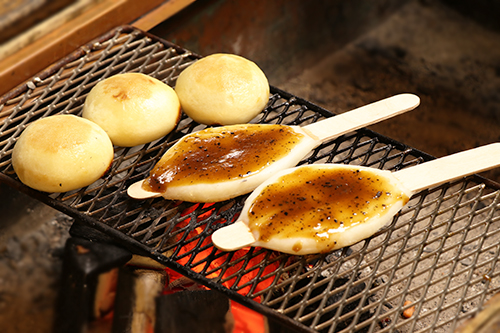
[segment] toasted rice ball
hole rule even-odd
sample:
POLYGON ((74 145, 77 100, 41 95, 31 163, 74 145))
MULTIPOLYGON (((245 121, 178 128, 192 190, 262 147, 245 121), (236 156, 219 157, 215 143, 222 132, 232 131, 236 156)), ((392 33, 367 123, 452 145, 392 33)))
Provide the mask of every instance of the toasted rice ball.
POLYGON ((45 192, 66 192, 90 185, 104 175, 112 163, 114 153, 112 143, 105 131, 93 122, 73 115, 57 115, 39 119, 32 123, 23 131, 15 145, 12 155, 12 165, 21 182, 30 187, 45 192))
POLYGON ((115 146, 131 147, 151 142, 161 138, 173 130, 180 119, 181 113, 179 100, 175 91, 168 85, 150 76, 139 73, 126 73, 112 76, 96 84, 87 96, 84 104, 82 116, 94 122, 103 128, 108 134, 115 146))
POLYGON ((184 112, 196 122, 209 125, 227 125, 247 123, 263 110, 268 103, 270 90, 268 81, 262 70, 253 62, 237 55, 218 53, 202 58, 181 72, 177 80, 175 88, 184 112))

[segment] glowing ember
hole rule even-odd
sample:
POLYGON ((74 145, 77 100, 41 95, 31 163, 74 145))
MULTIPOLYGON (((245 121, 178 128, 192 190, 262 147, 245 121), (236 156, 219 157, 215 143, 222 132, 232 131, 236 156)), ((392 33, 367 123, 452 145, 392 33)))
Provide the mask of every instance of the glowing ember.
MULTIPOLYGON (((278 262, 268 265, 262 269, 260 265, 270 253, 264 252, 249 259, 245 258, 250 251, 257 251, 249 248, 239 250, 232 253, 224 253, 214 247, 210 237, 200 237, 207 226, 204 224, 189 231, 187 236, 182 233, 178 234, 176 242, 183 240, 184 244, 177 254, 179 264, 203 275, 207 278, 220 280, 223 286, 229 289, 235 290, 242 295, 254 294, 266 289, 278 277, 272 274, 279 266, 278 262), (256 282, 257 277, 270 276, 267 278, 256 282), (237 274, 242 270, 249 271, 243 275, 237 274), (229 255, 231 258, 227 264, 229 255), (210 260, 206 259, 210 256, 210 260)), ((235 331, 252 333, 265 332, 265 321, 262 315, 235 302, 231 302, 231 311, 235 320, 235 331)), ((169 285, 166 289, 166 293, 193 288, 208 288, 199 285, 193 286, 191 281, 181 281, 186 278, 178 273, 167 268, 167 272, 169 276, 169 285)), ((186 216, 198 208, 207 209, 205 213, 198 216, 199 221, 206 219, 212 214, 214 209, 209 208, 214 204, 204 204, 203 206, 195 205, 183 212, 181 216, 186 216)), ((194 222, 187 218, 176 225, 176 230, 182 230, 194 222)), ((259 302, 261 297, 255 297, 255 301, 259 302)), ((226 221, 217 221, 221 223, 226 221)))

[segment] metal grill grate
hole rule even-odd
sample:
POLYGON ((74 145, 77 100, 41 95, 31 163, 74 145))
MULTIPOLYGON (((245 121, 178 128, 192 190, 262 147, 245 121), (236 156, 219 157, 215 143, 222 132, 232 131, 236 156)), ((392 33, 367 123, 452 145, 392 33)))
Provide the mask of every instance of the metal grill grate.
MULTIPOLYGON (((27 188, 17 180, 10 163, 11 151, 21 131, 31 122, 39 118, 61 113, 80 114, 86 95, 99 80, 121 72, 143 72, 158 78, 173 86, 179 73, 199 56, 131 27, 120 27, 90 44, 86 45, 24 85, 0 99, 0 158, 1 180, 22 191, 106 233, 135 252, 148 255, 171 268, 256 310, 300 331, 343 332, 450 332, 482 308, 485 302, 499 290, 500 215, 498 211, 499 193, 496 184, 476 176, 423 192, 413 197, 391 224, 370 238, 355 245, 329 254, 297 257, 255 248, 226 253, 216 250, 209 239, 213 231, 235 221, 245 197, 213 204, 196 204, 155 199, 140 202, 129 199, 125 191, 129 185, 144 178, 166 150, 183 135, 204 128, 184 116, 176 131, 161 140, 140 147, 126 148, 115 147, 115 157, 112 168, 104 178, 88 187, 73 192, 48 195, 27 188), (409 319, 401 316, 402 310, 415 306, 415 313, 409 319)), ((364 129, 323 144, 312 152, 302 163, 346 163, 396 170, 421 162, 432 157, 371 131, 364 129)), ((333 115, 327 111, 273 87, 268 107, 252 122, 304 125, 333 115)))

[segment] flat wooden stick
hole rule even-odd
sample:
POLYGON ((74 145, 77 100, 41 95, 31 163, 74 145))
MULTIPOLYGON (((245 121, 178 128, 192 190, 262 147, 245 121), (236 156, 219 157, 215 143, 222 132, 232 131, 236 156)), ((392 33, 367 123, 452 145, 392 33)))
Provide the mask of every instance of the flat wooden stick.
POLYGON ((253 235, 248 226, 244 222, 240 221, 236 221, 236 222, 232 224, 222 228, 218 230, 212 234, 212 241, 216 246, 218 248, 224 251, 233 251, 252 245, 256 240, 253 235))
POLYGON ((325 141, 373 124, 386 120, 414 109, 420 104, 420 98, 414 94, 405 93, 393 96, 355 109, 321 121, 304 126, 303 128, 306 132, 311 133, 320 141, 325 141))
POLYGON ((162 193, 156 192, 152 192, 142 189, 142 185, 144 181, 145 180, 142 180, 135 183, 128 187, 127 192, 127 193, 130 197, 135 199, 142 200, 152 198, 162 197, 162 193))
POLYGON ((392 174, 402 182, 405 187, 414 193, 432 187, 460 178, 494 168, 500 166, 500 144, 499 142, 464 151, 427 162, 395 172, 392 174))

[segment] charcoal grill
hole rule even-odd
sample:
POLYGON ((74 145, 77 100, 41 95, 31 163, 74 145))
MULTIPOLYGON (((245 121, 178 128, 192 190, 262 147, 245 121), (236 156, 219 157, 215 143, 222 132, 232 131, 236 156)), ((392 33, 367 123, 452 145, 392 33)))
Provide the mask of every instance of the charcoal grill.
MULTIPOLYGON (((367 331, 396 332, 451 332, 483 308, 486 301, 499 291, 500 215, 498 211, 500 197, 498 184, 476 175, 418 193, 389 225, 371 237, 353 246, 327 254, 306 256, 292 256, 257 248, 225 253, 213 247, 209 236, 217 229, 234 222, 246 197, 211 204, 200 204, 153 199, 141 202, 128 198, 125 191, 129 185, 144 178, 166 150, 184 135, 205 128, 184 116, 175 131, 158 141, 138 147, 126 148, 115 147, 115 157, 110 172, 89 187, 66 193, 46 194, 30 189, 19 182, 11 166, 12 148, 23 129, 34 120, 51 115, 65 113, 80 115, 86 95, 99 80, 122 72, 143 72, 174 86, 180 72, 201 56, 130 26, 122 26, 89 43, 0 99, 0 116, 2 120, 0 132, 0 180, 54 208, 106 234, 123 246, 137 254, 148 256, 184 275, 298 331, 309 332, 360 332, 367 331), (416 309, 409 319, 400 314, 409 307, 416 309)), ((343 163, 397 170, 434 158, 429 155, 367 129, 362 129, 320 145, 300 163, 343 163)), ((268 107, 251 122, 304 125, 335 114, 272 86, 268 107)))

